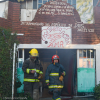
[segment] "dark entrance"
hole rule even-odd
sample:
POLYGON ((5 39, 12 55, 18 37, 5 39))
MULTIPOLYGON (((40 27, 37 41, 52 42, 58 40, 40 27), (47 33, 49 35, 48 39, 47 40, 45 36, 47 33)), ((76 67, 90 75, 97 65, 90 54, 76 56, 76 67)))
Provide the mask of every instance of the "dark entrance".
MULTIPOLYGON (((64 67, 66 71, 66 75, 64 79, 64 87, 62 91, 62 95, 66 96, 69 95, 75 95, 76 91, 76 76, 77 76, 76 74, 77 70, 76 72, 77 68, 77 50, 75 49, 38 49, 39 53, 39 58, 41 61, 43 68, 43 73, 44 73, 43 75, 44 77, 42 81, 43 89, 43 97, 48 97, 51 95, 48 93, 48 89, 45 82, 45 72, 47 68, 47 66, 51 63, 51 59, 54 54, 57 54, 60 58, 60 62, 64 67)), ((25 49, 24 56, 25 54, 25 58, 26 60, 29 56, 29 51, 32 49, 25 49)))

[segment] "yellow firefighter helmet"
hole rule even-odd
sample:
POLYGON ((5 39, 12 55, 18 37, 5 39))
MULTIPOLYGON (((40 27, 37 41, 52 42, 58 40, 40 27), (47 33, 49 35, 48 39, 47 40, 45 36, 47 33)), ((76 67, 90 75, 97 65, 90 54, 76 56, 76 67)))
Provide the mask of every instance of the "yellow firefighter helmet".
POLYGON ((30 55, 34 57, 38 57, 39 55, 38 50, 34 48, 33 49, 32 48, 30 52, 29 50, 30 55))

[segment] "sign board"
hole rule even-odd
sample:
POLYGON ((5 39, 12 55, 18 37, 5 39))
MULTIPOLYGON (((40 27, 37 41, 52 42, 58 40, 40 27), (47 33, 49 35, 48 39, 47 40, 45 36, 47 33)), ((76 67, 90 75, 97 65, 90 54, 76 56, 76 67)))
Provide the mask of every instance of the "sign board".
POLYGON ((55 27, 51 26, 53 27, 49 26, 46 26, 42 27, 42 36, 41 41, 43 46, 46 47, 61 47, 59 48, 67 47, 65 46, 71 44, 72 39, 71 32, 71 28, 69 27, 55 27))

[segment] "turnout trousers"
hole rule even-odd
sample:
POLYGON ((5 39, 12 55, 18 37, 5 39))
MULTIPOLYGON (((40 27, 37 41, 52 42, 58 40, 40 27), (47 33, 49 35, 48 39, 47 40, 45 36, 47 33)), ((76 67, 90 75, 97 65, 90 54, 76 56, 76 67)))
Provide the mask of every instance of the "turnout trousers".
POLYGON ((61 100, 60 95, 61 97, 61 91, 62 89, 57 88, 52 90, 53 94, 52 100, 61 100))
POLYGON ((34 99, 32 100, 39 100, 39 82, 24 82, 24 92, 26 96, 28 93, 31 97, 32 98, 34 99))

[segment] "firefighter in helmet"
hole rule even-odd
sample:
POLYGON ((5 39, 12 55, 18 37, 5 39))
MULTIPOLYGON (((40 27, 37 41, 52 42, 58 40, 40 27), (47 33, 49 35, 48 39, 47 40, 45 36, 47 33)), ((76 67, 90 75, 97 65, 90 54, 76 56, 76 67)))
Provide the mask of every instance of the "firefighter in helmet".
POLYGON ((52 58, 52 64, 50 64, 47 68, 45 76, 46 85, 47 83, 50 92, 53 93, 53 100, 61 100, 60 95, 61 95, 61 91, 63 87, 63 78, 65 75, 66 74, 65 71, 64 67, 59 63, 59 56, 57 55, 53 55, 52 58))
POLYGON ((32 50, 28 53, 30 53, 30 57, 24 61, 26 62, 23 63, 22 69, 24 73, 24 93, 26 94, 30 94, 31 97, 35 100, 39 100, 39 82, 41 78, 42 80, 43 74, 43 68, 40 62, 40 60, 38 60, 39 54, 37 49, 30 49, 32 50))

